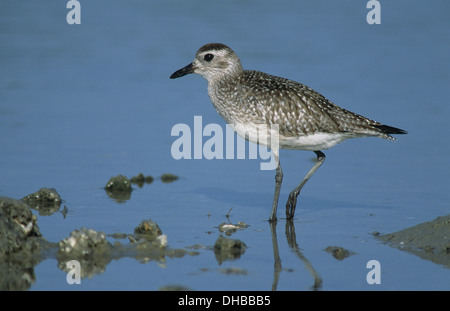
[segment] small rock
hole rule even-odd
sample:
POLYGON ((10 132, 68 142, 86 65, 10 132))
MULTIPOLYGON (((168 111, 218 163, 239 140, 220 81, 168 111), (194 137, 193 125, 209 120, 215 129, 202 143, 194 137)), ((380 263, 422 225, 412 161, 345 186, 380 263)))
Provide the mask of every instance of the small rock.
POLYGON ((151 176, 143 176, 145 175, 141 173, 134 177, 133 177, 130 179, 131 183, 138 185, 138 187, 140 187, 141 188, 144 184, 145 183, 149 184, 153 182, 154 178, 151 176))
POLYGON ((354 253, 347 250, 341 247, 335 246, 329 246, 324 250, 327 252, 331 254, 332 254, 332 256, 338 260, 342 260, 348 257, 354 253))
POLYGON ((150 219, 146 219, 148 220, 143 220, 134 230, 135 235, 136 234, 141 234, 147 236, 145 237, 151 240, 155 240, 158 236, 162 235, 162 232, 159 226, 154 222, 150 219))
POLYGON ((160 178, 162 182, 167 183, 173 182, 174 181, 178 179, 179 177, 175 175, 171 174, 162 174, 160 178))
POLYGON ((130 180, 126 177, 122 175, 117 175, 119 176, 112 177, 108 182, 105 187, 105 191, 106 190, 113 193, 130 192, 132 191, 130 180))
POLYGON ((27 290, 35 280, 34 267, 43 259, 43 254, 50 245, 42 236, 37 225, 37 218, 32 212, 29 206, 23 201, 5 197, 0 197, 0 291, 9 290, 27 290))
POLYGON ((36 192, 26 196, 23 198, 21 200, 28 204, 33 209, 40 211, 40 214, 48 215, 58 210, 59 210, 62 200, 60 196, 57 191, 53 188, 42 188, 36 192))
POLYGON ((72 269, 67 267, 67 263, 73 260, 79 261, 81 269, 80 273, 82 278, 89 277, 89 278, 96 274, 103 273, 105 270, 107 265, 113 257, 114 246, 109 243, 106 239, 106 235, 102 232, 98 232, 92 229, 82 228, 81 229, 72 231, 69 237, 59 242, 58 247, 58 267, 62 270, 67 272, 72 269))
POLYGON ((109 197, 113 199, 117 202, 122 203, 130 199, 132 190, 131 184, 130 180, 126 177, 122 175, 117 175, 119 176, 112 177, 108 182, 105 187, 105 190, 109 197))
POLYGON ((226 260, 234 260, 240 258, 245 252, 246 247, 245 243, 239 240, 226 238, 222 236, 219 236, 214 245, 214 252, 216 259, 220 264, 226 260))
POLYGON ((28 252, 32 252, 39 249, 39 242, 36 238, 42 236, 37 225, 37 217, 33 215, 28 205, 24 202, 5 197, 0 197, 0 259, 3 256, 11 256, 17 253, 28 252))
POLYGON ((82 228, 79 230, 75 230, 71 232, 70 237, 63 240, 59 242, 59 253, 62 255, 66 255, 72 257, 73 259, 80 258, 84 258, 93 254, 98 250, 103 247, 108 247, 109 245, 106 239, 106 235, 104 233, 96 231, 92 229, 82 228))

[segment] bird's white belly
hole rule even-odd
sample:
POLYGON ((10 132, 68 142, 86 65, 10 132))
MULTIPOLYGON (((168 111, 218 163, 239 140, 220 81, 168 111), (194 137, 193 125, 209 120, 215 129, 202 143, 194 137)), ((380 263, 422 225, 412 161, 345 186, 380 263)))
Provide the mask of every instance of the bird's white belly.
POLYGON ((280 135, 279 143, 280 149, 285 149, 308 150, 315 151, 328 149, 342 142, 347 139, 351 138, 355 136, 338 133, 316 133, 313 134, 295 137, 285 137, 280 135))
POLYGON ((256 124, 244 124, 229 124, 236 132, 240 136, 252 142, 262 145, 268 146, 272 149, 283 149, 306 150, 316 151, 319 150, 326 150, 350 138, 355 137, 354 135, 339 133, 318 133, 293 137, 287 137, 279 134, 277 125, 256 124))

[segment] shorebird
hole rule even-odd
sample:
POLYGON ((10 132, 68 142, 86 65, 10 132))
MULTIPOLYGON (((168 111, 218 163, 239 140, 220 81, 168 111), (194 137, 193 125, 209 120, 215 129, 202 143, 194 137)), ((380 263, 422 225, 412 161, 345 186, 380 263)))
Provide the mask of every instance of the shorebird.
MULTIPOLYGON (((264 124, 268 126, 277 125, 278 147, 272 149, 277 164, 275 178, 275 188, 271 213, 269 221, 276 221, 279 196, 283 177, 283 173, 279 159, 279 148, 285 149, 306 150, 315 152, 317 158, 313 166, 296 188, 291 191, 286 204, 286 218, 291 220, 294 216, 298 196, 302 188, 310 178, 323 163, 326 155, 320 150, 326 150, 350 138, 375 136, 394 141, 396 139, 389 134, 407 134, 404 130, 377 122, 339 107, 319 93, 305 85, 297 82, 258 71, 250 70, 244 70, 236 53, 229 47, 221 43, 210 43, 201 47, 197 52, 193 62, 173 73, 169 78, 174 79, 193 73, 199 74, 207 80, 208 86, 208 93, 213 105, 219 114, 228 124, 233 125, 237 134, 246 139, 258 143, 262 142, 255 135, 257 125, 264 124), (245 126, 235 126, 239 124, 245 126)), ((267 134, 270 138, 274 133, 267 134)))

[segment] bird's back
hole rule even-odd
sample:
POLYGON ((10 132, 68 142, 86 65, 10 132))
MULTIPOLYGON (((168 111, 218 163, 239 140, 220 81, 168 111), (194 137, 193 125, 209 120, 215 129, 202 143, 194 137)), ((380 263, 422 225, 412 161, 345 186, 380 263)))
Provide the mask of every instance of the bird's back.
POLYGON ((245 70, 240 76, 221 80, 214 85, 209 85, 208 89, 212 102, 219 113, 229 123, 253 123, 278 124, 280 133, 283 137, 300 137, 319 133, 332 134, 339 134, 350 137, 371 136, 377 136, 388 139, 395 140, 388 134, 404 134, 403 130, 384 125, 339 107, 314 90, 298 82, 267 74, 259 71, 245 70))

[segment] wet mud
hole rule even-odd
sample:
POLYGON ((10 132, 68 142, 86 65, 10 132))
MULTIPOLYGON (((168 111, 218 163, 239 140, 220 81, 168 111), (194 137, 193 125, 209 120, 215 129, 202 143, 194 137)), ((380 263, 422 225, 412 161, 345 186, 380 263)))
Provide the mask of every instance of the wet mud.
POLYGON ((450 215, 441 216, 431 221, 422 223, 415 226, 404 229, 397 232, 387 234, 373 233, 377 238, 391 246, 408 252, 437 264, 450 268, 450 215))
POLYGON ((88 228, 82 228, 72 231, 69 237, 57 242, 48 241, 42 236, 37 222, 38 218, 33 214, 32 209, 38 210, 40 215, 48 215, 59 210, 62 200, 55 189, 44 188, 19 200, 0 196, 0 290, 26 290, 35 282, 36 278, 33 268, 45 259, 54 258, 58 261, 58 268, 67 272, 73 270, 72 261, 77 260, 80 266, 81 278, 90 278, 96 274, 103 273, 110 262, 126 257, 134 258, 140 262, 145 263, 152 261, 164 264, 167 258, 180 258, 186 256, 194 256, 199 254, 198 250, 188 249, 175 249, 168 247, 168 238, 157 224, 150 219, 145 219, 136 226, 133 233, 120 233, 108 234, 88 228))
MULTIPOLYGON (((246 246, 243 242, 219 236, 214 246, 197 245, 179 249, 169 248, 168 243, 168 237, 163 232, 159 225, 150 219, 144 219, 137 225, 132 233, 117 233, 109 234, 90 228, 82 228, 72 231, 68 237, 56 242, 49 241, 41 234, 38 224, 38 217, 32 213, 32 209, 38 211, 40 216, 50 215, 57 212, 61 212, 65 215, 67 207, 60 211, 61 204, 63 200, 54 188, 43 188, 19 200, 0 196, 0 290, 26 290, 37 280, 33 269, 42 261, 52 258, 56 259, 58 268, 66 272, 74 271, 73 261, 77 261, 80 267, 80 278, 90 278, 105 271, 107 265, 113 260, 118 260, 125 257, 133 258, 142 263, 154 261, 163 266, 167 258, 181 258, 185 256, 195 256, 200 254, 199 249, 213 252, 219 264, 227 260, 234 260, 240 257, 245 251, 246 246)), ((122 200, 132 192, 131 183, 151 183, 154 179, 140 174, 135 178, 129 179, 123 175, 119 175, 110 179, 105 187, 106 193, 115 200, 122 200)), ((246 228, 245 224, 239 222, 238 226, 229 224, 228 235, 232 232, 246 228)), ((162 182, 172 182, 178 179, 176 175, 166 174, 160 178, 162 182)), ((177 290, 186 287, 175 285, 168 285, 160 290, 177 290)))
MULTIPOLYGON (((242 230, 246 230, 249 226, 241 221, 234 225, 227 217, 228 221, 217 226, 219 236, 213 245, 198 244, 177 249, 169 247, 170 237, 164 234, 159 225, 150 219, 144 219, 129 233, 104 233, 91 228, 82 228, 72 231, 69 236, 59 241, 49 241, 41 234, 38 224, 38 217, 32 213, 33 208, 39 213, 39 217, 59 212, 64 214, 68 211, 66 205, 61 211, 61 206, 64 201, 54 188, 43 188, 18 200, 0 196, 0 290, 27 290, 36 280, 34 269, 42 260, 56 259, 58 268, 69 273, 73 268, 72 261, 77 261, 80 266, 80 278, 91 278, 97 274, 103 273, 110 261, 125 258, 133 258, 141 263, 156 262, 163 266, 168 258, 179 258, 199 255, 202 251, 211 252, 219 265, 226 261, 234 261, 245 255, 247 246, 242 240, 229 238, 233 234, 242 230)), ((450 214, 394 233, 387 234, 373 233, 376 238, 392 246, 409 252, 438 264, 450 267, 450 214)), ((110 179, 104 188, 107 195, 116 201, 126 200, 135 189, 133 185, 142 186, 156 181, 165 182, 174 182, 179 178, 171 174, 165 174, 158 178, 140 174, 129 179, 121 174, 110 179)), ((311 290, 317 290, 322 287, 322 279, 313 266, 302 253, 297 243, 293 222, 285 221, 285 237, 290 248, 302 262, 311 275, 312 279, 311 290)), ((276 290, 282 267, 278 249, 278 240, 275 223, 270 224, 274 262, 272 290, 276 290)), ((329 246, 324 250, 338 260, 342 260, 355 253, 338 246, 329 246)), ((247 271, 236 267, 217 269, 220 273, 230 275, 247 275, 247 271)), ((159 290, 189 290, 189 287, 178 284, 168 284, 159 290)))
POLYGON ((37 222, 37 217, 33 215, 29 206, 24 202, 0 196, 0 290, 8 290, 27 289, 35 280, 34 267, 43 259, 46 248, 50 246, 48 242, 41 235, 37 222))

